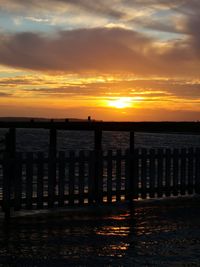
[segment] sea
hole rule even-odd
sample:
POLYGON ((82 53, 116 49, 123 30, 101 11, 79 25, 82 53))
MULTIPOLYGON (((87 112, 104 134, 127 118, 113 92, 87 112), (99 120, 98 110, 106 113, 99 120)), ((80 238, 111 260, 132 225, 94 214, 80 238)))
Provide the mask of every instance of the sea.
MULTIPOLYGON (((146 149, 154 148, 188 148, 193 147, 195 148, 200 146, 200 135, 192 135, 173 133, 175 134, 157 133, 135 133, 135 148, 148 148, 146 149)), ((16 135, 17 151, 27 152, 28 151, 36 152, 39 151, 48 152, 49 136, 49 131, 44 129, 17 129, 16 135)), ((94 149, 94 135, 93 131, 70 131, 58 130, 57 133, 57 145, 58 151, 75 150, 90 150, 94 149)), ((120 149, 125 150, 129 148, 129 132, 118 132, 104 131, 102 137, 102 150, 115 150, 120 149)), ((4 138, 7 129, 0 129, 0 140, 4 138)))
MULTIPOLYGON (((113 204, 109 206, 57 209, 29 212, 13 212, 10 222, 6 223, 1 217, 0 222, 0 266, 120 266, 136 266, 140 267, 151 266, 171 267, 182 266, 200 266, 200 197, 196 195, 190 197, 175 197, 152 200, 140 200, 130 205, 126 203, 118 204, 113 204)), ((187 148, 200 146, 200 135, 144 133, 135 133, 135 148, 187 148)), ((58 131, 58 150, 62 151, 75 150, 92 150, 94 146, 94 137, 93 132, 63 131, 58 131)), ((48 130, 18 129, 17 134, 17 151, 43 151, 48 152, 48 130)), ((122 132, 103 132, 102 150, 129 149, 129 134, 122 132)), ((5 134, 7 129, 0 129, 0 140, 5 134)))

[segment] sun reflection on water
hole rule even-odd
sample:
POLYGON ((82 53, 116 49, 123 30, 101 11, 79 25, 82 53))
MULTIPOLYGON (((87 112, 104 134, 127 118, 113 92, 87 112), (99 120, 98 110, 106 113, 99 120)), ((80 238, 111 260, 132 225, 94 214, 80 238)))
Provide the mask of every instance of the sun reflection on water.
MULTIPOLYGON (((52 217, 45 216, 39 219, 32 217, 13 218, 9 226, 9 231, 6 232, 4 228, 0 226, 0 260, 5 259, 9 264, 19 259, 23 266, 65 266, 85 266, 184 266, 199 266, 200 231, 199 228, 200 223, 199 210, 199 200, 192 204, 188 204, 188 201, 176 206, 174 201, 172 206, 168 201, 167 206, 155 204, 154 206, 146 206, 139 207, 136 205, 133 212, 129 207, 119 211, 112 207, 111 212, 107 209, 105 215, 105 207, 98 209, 96 206, 93 214, 82 214, 71 216, 69 214, 52 216, 52 217), (177 265, 178 261, 182 263, 177 265)), ((13 263, 8 266, 15 266, 13 263)))
POLYGON ((122 226, 118 227, 112 226, 106 226, 102 227, 102 229, 99 229, 96 233, 97 235, 112 236, 127 236, 129 234, 130 228, 130 227, 126 226, 128 227, 122 226))

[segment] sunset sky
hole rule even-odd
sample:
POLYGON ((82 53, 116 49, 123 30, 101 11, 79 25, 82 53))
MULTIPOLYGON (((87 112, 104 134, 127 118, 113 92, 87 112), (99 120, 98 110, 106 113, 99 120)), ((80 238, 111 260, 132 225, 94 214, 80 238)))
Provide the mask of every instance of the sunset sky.
POLYGON ((0 116, 21 116, 59 118, 86 118, 90 115, 94 119, 127 121, 200 120, 200 0, 194 0, 101 0, 97 1, 91 0, 0 0, 0 116))

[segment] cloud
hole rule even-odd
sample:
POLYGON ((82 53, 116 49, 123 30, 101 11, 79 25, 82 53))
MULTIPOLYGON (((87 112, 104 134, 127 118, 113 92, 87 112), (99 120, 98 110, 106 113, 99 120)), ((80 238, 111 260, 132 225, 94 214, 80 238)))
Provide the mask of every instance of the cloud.
MULTIPOLYGON (((183 5, 183 0, 176 0, 172 2, 163 0, 140 0, 142 1, 134 0, 112 0, 112 4, 106 0, 97 1, 89 0, 45 0, 41 1, 27 0, 0 0, 0 10, 5 11, 15 16, 36 18, 32 21, 51 22, 59 21, 66 21, 66 17, 73 17, 74 22, 78 18, 83 17, 82 23, 85 23, 86 17, 93 17, 93 22, 96 20, 101 19, 101 26, 105 26, 105 19, 107 23, 120 24, 126 23, 128 27, 132 19, 141 26, 148 27, 168 28, 164 25, 166 21, 160 16, 157 22, 159 24, 160 19, 162 27, 150 21, 151 19, 157 12, 165 10, 178 10, 177 12, 184 12, 179 10, 178 7, 183 5), (142 23, 147 20, 150 23, 142 23)), ((191 7, 193 2, 195 3, 195 0, 191 0, 191 7)), ((169 12, 168 16, 169 20, 171 16, 169 12)), ((93 23, 89 26, 92 27, 93 23)))
POLYGON ((157 78, 150 77, 146 79, 137 78, 135 77, 131 80, 130 76, 124 77, 120 80, 117 78, 111 81, 101 78, 101 81, 87 79, 79 77, 74 83, 71 83, 70 78, 65 76, 66 77, 41 75, 39 77, 36 75, 30 75, 26 76, 19 76, 7 78, 0 78, 0 88, 2 88, 1 92, 6 92, 18 98, 50 98, 55 97, 58 99, 70 98, 71 99, 81 99, 85 98, 92 99, 109 99, 121 97, 129 97, 133 99, 133 101, 152 102, 160 103, 165 102, 171 102, 185 105, 190 103, 195 105, 200 102, 200 80, 157 78))
POLYGON ((49 21, 49 19, 44 19, 36 17, 25 17, 26 20, 30 20, 31 21, 40 23, 40 22, 44 23, 48 23, 49 21))
POLYGON ((13 95, 11 93, 1 92, 0 90, 0 98, 5 97, 11 97, 13 95))
POLYGON ((100 88, 94 86, 92 87, 91 85, 87 85, 85 89, 83 86, 69 86, 63 87, 45 88, 29 89, 22 89, 21 92, 24 93, 28 93, 32 92, 35 96, 45 96, 43 97, 52 96, 62 97, 69 96, 76 96, 74 97, 82 96, 93 97, 97 95, 97 96, 102 94, 102 92, 97 90, 100 88))
POLYGON ((34 80, 28 77, 15 77, 13 78, 0 78, 0 87, 6 87, 4 86, 15 87, 21 85, 34 85, 36 86, 41 84, 41 80, 39 79, 34 79, 34 80))
POLYGON ((34 70, 46 71, 50 71, 54 72, 59 71, 70 73, 77 73, 98 72, 102 73, 125 72, 147 75, 153 74, 160 75, 192 75, 199 74, 199 62, 197 57, 196 59, 197 48, 193 46, 194 40, 177 40, 173 42, 160 44, 155 40, 137 32, 125 29, 117 28, 95 28, 93 29, 83 29, 67 31, 61 31, 54 35, 49 36, 35 33, 4 34, 0 35, 0 63, 4 65, 34 70))
MULTIPOLYGON (((198 0, 192 0, 188 1, 184 0, 176 0, 172 1, 164 0, 113 0, 111 5, 109 1, 103 0, 99 1, 87 0, 46 0, 42 1, 26 0, 0 0, 0 12, 4 13, 7 12, 12 16, 14 21, 16 24, 21 23, 23 19, 38 23, 39 24, 47 24, 53 28, 54 26, 58 25, 64 29, 71 29, 79 27, 85 27, 89 28, 98 27, 103 27, 106 25, 121 25, 125 28, 139 29, 145 31, 153 30, 157 33, 157 37, 159 40, 159 32, 168 33, 183 34, 191 36, 194 36, 194 45, 196 40, 195 36, 199 35, 198 31, 200 3, 198 0)), ((178 38, 175 34, 173 38, 178 38)), ((37 30, 38 26, 34 29, 37 30)))
POLYGON ((139 61, 143 56, 138 54, 139 50, 143 48, 147 44, 149 44, 149 40, 135 32, 127 31, 120 29, 107 29, 100 28, 87 30, 87 29, 68 31, 64 31, 60 32, 53 38, 33 33, 22 33, 11 35, 1 36, 0 41, 0 62, 6 65, 19 67, 38 70, 46 70, 74 72, 85 71, 113 71, 131 68, 135 61, 137 60, 137 67, 141 65, 139 61), (132 49, 134 45, 137 49, 132 49))
POLYGON ((148 92, 151 99, 151 93, 157 93, 155 94, 162 92, 162 96, 170 96, 175 98, 178 99, 182 98, 183 99, 193 100, 200 99, 200 82, 199 80, 195 81, 191 81, 183 79, 180 80, 176 79, 168 79, 164 80, 160 79, 152 80, 154 79, 148 79, 144 80, 126 81, 120 84, 121 88, 123 83, 124 88, 129 88, 129 92, 131 90, 132 94, 138 94, 145 92, 148 97, 148 92))
MULTIPOLYGON (((80 12, 92 13, 98 15, 102 15, 117 19, 125 17, 125 13, 120 10, 121 9, 115 8, 105 0, 98 1, 84 0, 45 0, 41 1, 27 0, 0 0, 0 5, 2 10, 5 10, 9 12, 18 13, 29 14, 30 11, 35 13, 39 11, 39 13, 47 13, 51 11, 64 13, 63 12, 71 10, 71 11, 80 12)), ((113 1, 117 4, 118 1, 113 1)))
MULTIPOLYGON (((113 5, 111 6, 109 2, 105 0, 98 1, 84 0, 75 0, 77 1, 71 0, 57 0, 65 4, 70 4, 73 6, 80 7, 78 8, 83 9, 89 12, 94 12, 98 14, 102 14, 115 18, 121 18, 126 15, 121 10, 117 10, 113 8, 113 5)), ((113 4, 117 3, 115 0, 113 4)))

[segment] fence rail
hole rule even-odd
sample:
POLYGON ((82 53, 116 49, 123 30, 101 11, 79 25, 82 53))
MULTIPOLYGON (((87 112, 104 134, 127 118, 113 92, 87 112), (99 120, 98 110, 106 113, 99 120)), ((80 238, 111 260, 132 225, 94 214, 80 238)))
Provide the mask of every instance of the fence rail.
POLYGON ((10 208, 17 210, 26 209, 41 209, 45 207, 51 208, 57 207, 90 205, 104 203, 111 203, 117 201, 152 198, 159 197, 185 195, 189 194, 200 193, 200 149, 184 149, 142 149, 109 151, 95 150, 91 151, 67 152, 61 151, 54 154, 52 153, 46 154, 42 152, 34 153, 17 153, 13 156, 6 152, 1 160, 0 165, 2 167, 0 185, 2 192, 0 196, 0 203, 4 212, 9 214, 10 208))

